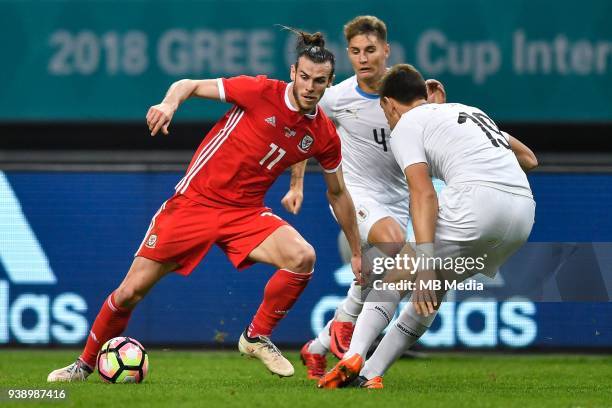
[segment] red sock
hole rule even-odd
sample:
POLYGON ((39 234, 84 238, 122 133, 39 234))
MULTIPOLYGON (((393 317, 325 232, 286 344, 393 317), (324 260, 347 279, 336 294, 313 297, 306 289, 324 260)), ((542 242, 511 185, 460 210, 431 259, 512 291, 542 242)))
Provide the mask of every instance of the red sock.
POLYGON ((124 308, 115 305, 112 292, 104 302, 95 320, 88 337, 87 342, 80 359, 93 369, 96 365, 96 358, 99 350, 105 342, 112 338, 119 336, 127 326, 129 319, 131 315, 132 309, 124 308))
POLYGON ((295 273, 284 269, 280 269, 275 272, 266 285, 262 302, 249 327, 247 334, 249 337, 264 336, 269 336, 278 323, 292 307, 310 280, 312 273, 307 274, 295 273))

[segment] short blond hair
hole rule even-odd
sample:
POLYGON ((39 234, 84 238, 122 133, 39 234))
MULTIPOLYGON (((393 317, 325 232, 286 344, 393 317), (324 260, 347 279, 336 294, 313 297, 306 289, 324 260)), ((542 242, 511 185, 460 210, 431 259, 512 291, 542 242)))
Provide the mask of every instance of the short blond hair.
POLYGON ((357 16, 344 25, 344 35, 348 43, 355 36, 363 34, 374 34, 381 40, 385 42, 387 41, 387 28, 385 23, 377 17, 368 15, 357 16))

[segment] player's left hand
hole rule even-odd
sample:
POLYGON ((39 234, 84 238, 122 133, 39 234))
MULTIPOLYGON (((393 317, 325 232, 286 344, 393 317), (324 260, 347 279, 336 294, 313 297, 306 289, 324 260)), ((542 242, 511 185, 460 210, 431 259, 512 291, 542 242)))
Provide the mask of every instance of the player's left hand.
POLYGON ((303 191, 291 188, 285 195, 282 199, 281 203, 285 209, 290 213, 295 215, 299 213, 303 202, 303 191))
POLYGON ((446 93, 445 89, 443 85, 440 81, 433 79, 429 79, 425 81, 427 89, 427 101, 430 103, 436 103, 441 104, 446 103, 446 93))
POLYGON ((356 280, 359 284, 363 284, 365 283, 363 279, 362 278, 362 259, 361 254, 357 255, 353 255, 351 259, 351 266, 356 280))
POLYGON ((431 289, 427 289, 427 284, 428 282, 431 286, 436 278, 436 273, 432 270, 421 270, 417 272, 417 276, 415 282, 415 288, 412 292, 411 301, 414 305, 417 314, 421 314, 426 317, 434 313, 438 304, 435 290, 431 289))

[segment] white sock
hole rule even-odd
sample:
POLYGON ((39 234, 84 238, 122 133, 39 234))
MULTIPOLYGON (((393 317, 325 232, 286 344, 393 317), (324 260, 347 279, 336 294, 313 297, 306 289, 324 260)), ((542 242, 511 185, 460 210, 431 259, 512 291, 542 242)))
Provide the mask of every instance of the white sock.
POLYGON ((400 295, 398 291, 392 290, 372 290, 368 295, 363 309, 357 320, 355 329, 349 349, 345 355, 345 359, 357 353, 365 358, 367 352, 374 341, 381 332, 389 323, 392 319, 394 315, 400 300, 400 295))
POLYGON ((363 308, 364 299, 369 292, 370 288, 364 290, 360 285, 353 281, 347 293, 345 300, 341 303, 336 311, 335 319, 341 322, 350 322, 355 323, 359 314, 363 308))
POLYGON ((329 332, 331 323, 333 319, 329 320, 325 326, 314 340, 309 344, 308 351, 311 353, 324 355, 328 352, 330 344, 330 336, 329 332))
POLYGON ((437 313, 437 311, 427 317, 417 314, 412 302, 408 302, 400 316, 392 327, 387 332, 373 354, 366 362, 360 373, 360 375, 368 379, 384 375, 388 368, 409 348, 416 343, 419 338, 424 334, 431 325, 437 313))

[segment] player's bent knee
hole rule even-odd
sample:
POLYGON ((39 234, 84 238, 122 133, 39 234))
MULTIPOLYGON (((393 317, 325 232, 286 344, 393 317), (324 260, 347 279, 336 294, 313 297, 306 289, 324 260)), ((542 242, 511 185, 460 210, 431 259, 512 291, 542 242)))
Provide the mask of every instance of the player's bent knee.
POLYGON ((133 262, 124 280, 115 291, 113 296, 115 304, 121 307, 133 308, 139 301, 143 299, 150 289, 164 276, 171 271, 175 270, 179 265, 175 263, 162 263, 141 257, 136 257, 133 262))
POLYGON ((401 244, 403 245, 405 241, 405 235, 401 230, 397 229, 393 229, 389 231, 389 238, 390 242, 401 244))
POLYGON ((313 270, 316 260, 316 254, 314 248, 308 243, 305 242, 301 244, 294 247, 291 252, 291 256, 288 262, 287 270, 289 268, 292 272, 309 274, 313 270))
POLYGON ((384 218, 373 225, 368 234, 368 241, 370 244, 385 243, 389 245, 394 245, 403 246, 405 239, 405 235, 402 229, 397 222, 390 218, 384 218))
POLYGON ((130 285, 124 285, 122 284, 114 291, 113 296, 113 300, 118 306, 128 308, 132 308, 143 299, 146 293, 135 288, 130 285))
POLYGON ((387 228, 382 230, 380 235, 381 237, 381 242, 396 243, 403 243, 405 240, 405 234, 398 225, 391 224, 390 226, 388 223, 387 228))

